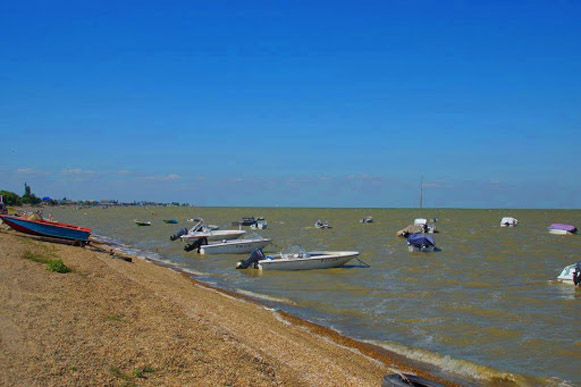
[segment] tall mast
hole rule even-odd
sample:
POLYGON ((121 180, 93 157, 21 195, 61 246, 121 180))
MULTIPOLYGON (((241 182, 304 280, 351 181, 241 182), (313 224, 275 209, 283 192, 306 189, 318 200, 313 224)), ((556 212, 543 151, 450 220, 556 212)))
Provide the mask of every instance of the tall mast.
POLYGON ((423 176, 421 176, 420 189, 420 215, 422 218, 423 202, 423 176))

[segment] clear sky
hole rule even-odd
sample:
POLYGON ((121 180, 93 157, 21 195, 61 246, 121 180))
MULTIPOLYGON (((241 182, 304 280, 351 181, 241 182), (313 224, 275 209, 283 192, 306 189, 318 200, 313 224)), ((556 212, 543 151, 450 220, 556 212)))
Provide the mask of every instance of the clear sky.
POLYGON ((222 206, 417 207, 420 178, 424 179, 424 207, 581 208, 581 1, 445 1, 441 0, 321 1, 0 1, 0 188, 23 194, 25 181, 36 195, 56 198, 173 201, 222 206))

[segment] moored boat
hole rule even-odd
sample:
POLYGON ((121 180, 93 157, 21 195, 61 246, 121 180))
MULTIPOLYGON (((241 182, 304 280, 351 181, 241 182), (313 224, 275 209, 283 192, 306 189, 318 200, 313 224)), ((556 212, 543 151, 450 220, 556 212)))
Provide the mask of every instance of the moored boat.
POLYGON ((151 222, 150 221, 146 221, 134 220, 135 224, 138 226, 150 226, 151 224, 151 222))
POLYGON ((225 240, 214 243, 208 243, 207 239, 201 238, 185 246, 184 250, 189 251, 197 249, 198 253, 203 255, 206 254, 247 254, 256 249, 262 249, 272 242, 272 238, 265 238, 258 234, 254 233, 241 239, 225 240))
POLYGON ((246 260, 239 261, 237 265, 237 269, 244 269, 250 267, 261 270, 286 270, 290 271, 320 269, 334 268, 342 266, 346 263, 359 255, 358 251, 315 251, 309 252, 300 245, 291 245, 278 254, 271 256, 265 256, 261 249, 254 250, 246 260))
POLYGON ((360 223, 373 223, 373 217, 369 216, 367 216, 365 217, 360 219, 360 223))
POLYGON ((547 229, 548 229, 549 233, 559 235, 566 235, 575 234, 577 233, 577 229, 574 225, 555 223, 550 225, 547 229))
POLYGON ((172 224, 176 224, 178 223, 178 219, 165 219, 163 220, 165 223, 172 224))
POLYGON ((500 222, 500 227, 514 227, 518 225, 518 221, 516 218, 510 217, 503 217, 500 222))
POLYGON ((581 262, 577 262, 569 265, 564 268, 561 273, 557 278, 558 281, 575 285, 576 286, 581 286, 581 262))
POLYGON ((0 219, 14 230, 31 235, 40 236, 63 239, 78 242, 84 245, 87 241, 92 232, 90 228, 81 227, 76 225, 69 224, 43 219, 29 219, 22 217, 4 215, 0 215, 0 219))
POLYGON ((430 252, 434 251, 436 247, 434 239, 432 235, 426 234, 412 234, 407 237, 408 250, 412 252, 430 252))
POLYGON ((329 224, 327 220, 323 220, 319 219, 315 222, 315 228, 325 229, 332 228, 329 224))
POLYGON ((177 236, 175 239, 178 237, 185 241, 193 241, 201 238, 205 238, 208 240, 224 240, 235 239, 247 233, 245 230, 214 230, 207 227, 203 219, 199 219, 198 223, 184 233, 183 229, 175 235, 170 238, 170 239, 174 240, 174 237, 177 236))
POLYGON ((266 229, 268 225, 268 223, 265 218, 261 217, 255 219, 257 220, 252 224, 249 226, 253 229, 266 229))

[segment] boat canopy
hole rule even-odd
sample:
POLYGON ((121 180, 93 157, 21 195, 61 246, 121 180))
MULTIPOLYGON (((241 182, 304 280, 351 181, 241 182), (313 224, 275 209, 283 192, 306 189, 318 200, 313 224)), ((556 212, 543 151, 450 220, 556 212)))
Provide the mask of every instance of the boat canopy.
POLYGON ((555 229, 567 231, 573 233, 577 231, 577 229, 575 226, 566 224, 554 223, 549 226, 548 229, 555 229))
POLYGON ((297 244, 292 244, 285 248, 280 252, 281 258, 286 259, 307 258, 311 257, 308 251, 302 246, 297 244))
POLYGON ((407 239, 408 244, 414 246, 418 247, 427 246, 435 246, 435 242, 433 236, 428 234, 411 234, 407 239))

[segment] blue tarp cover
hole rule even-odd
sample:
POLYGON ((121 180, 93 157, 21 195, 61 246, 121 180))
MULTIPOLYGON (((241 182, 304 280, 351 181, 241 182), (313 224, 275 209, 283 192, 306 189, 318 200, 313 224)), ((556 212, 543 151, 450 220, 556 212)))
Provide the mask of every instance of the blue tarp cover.
POLYGON ((435 246, 435 242, 432 235, 426 234, 412 234, 407 238, 407 242, 411 245, 419 247, 423 245, 426 245, 435 246))

